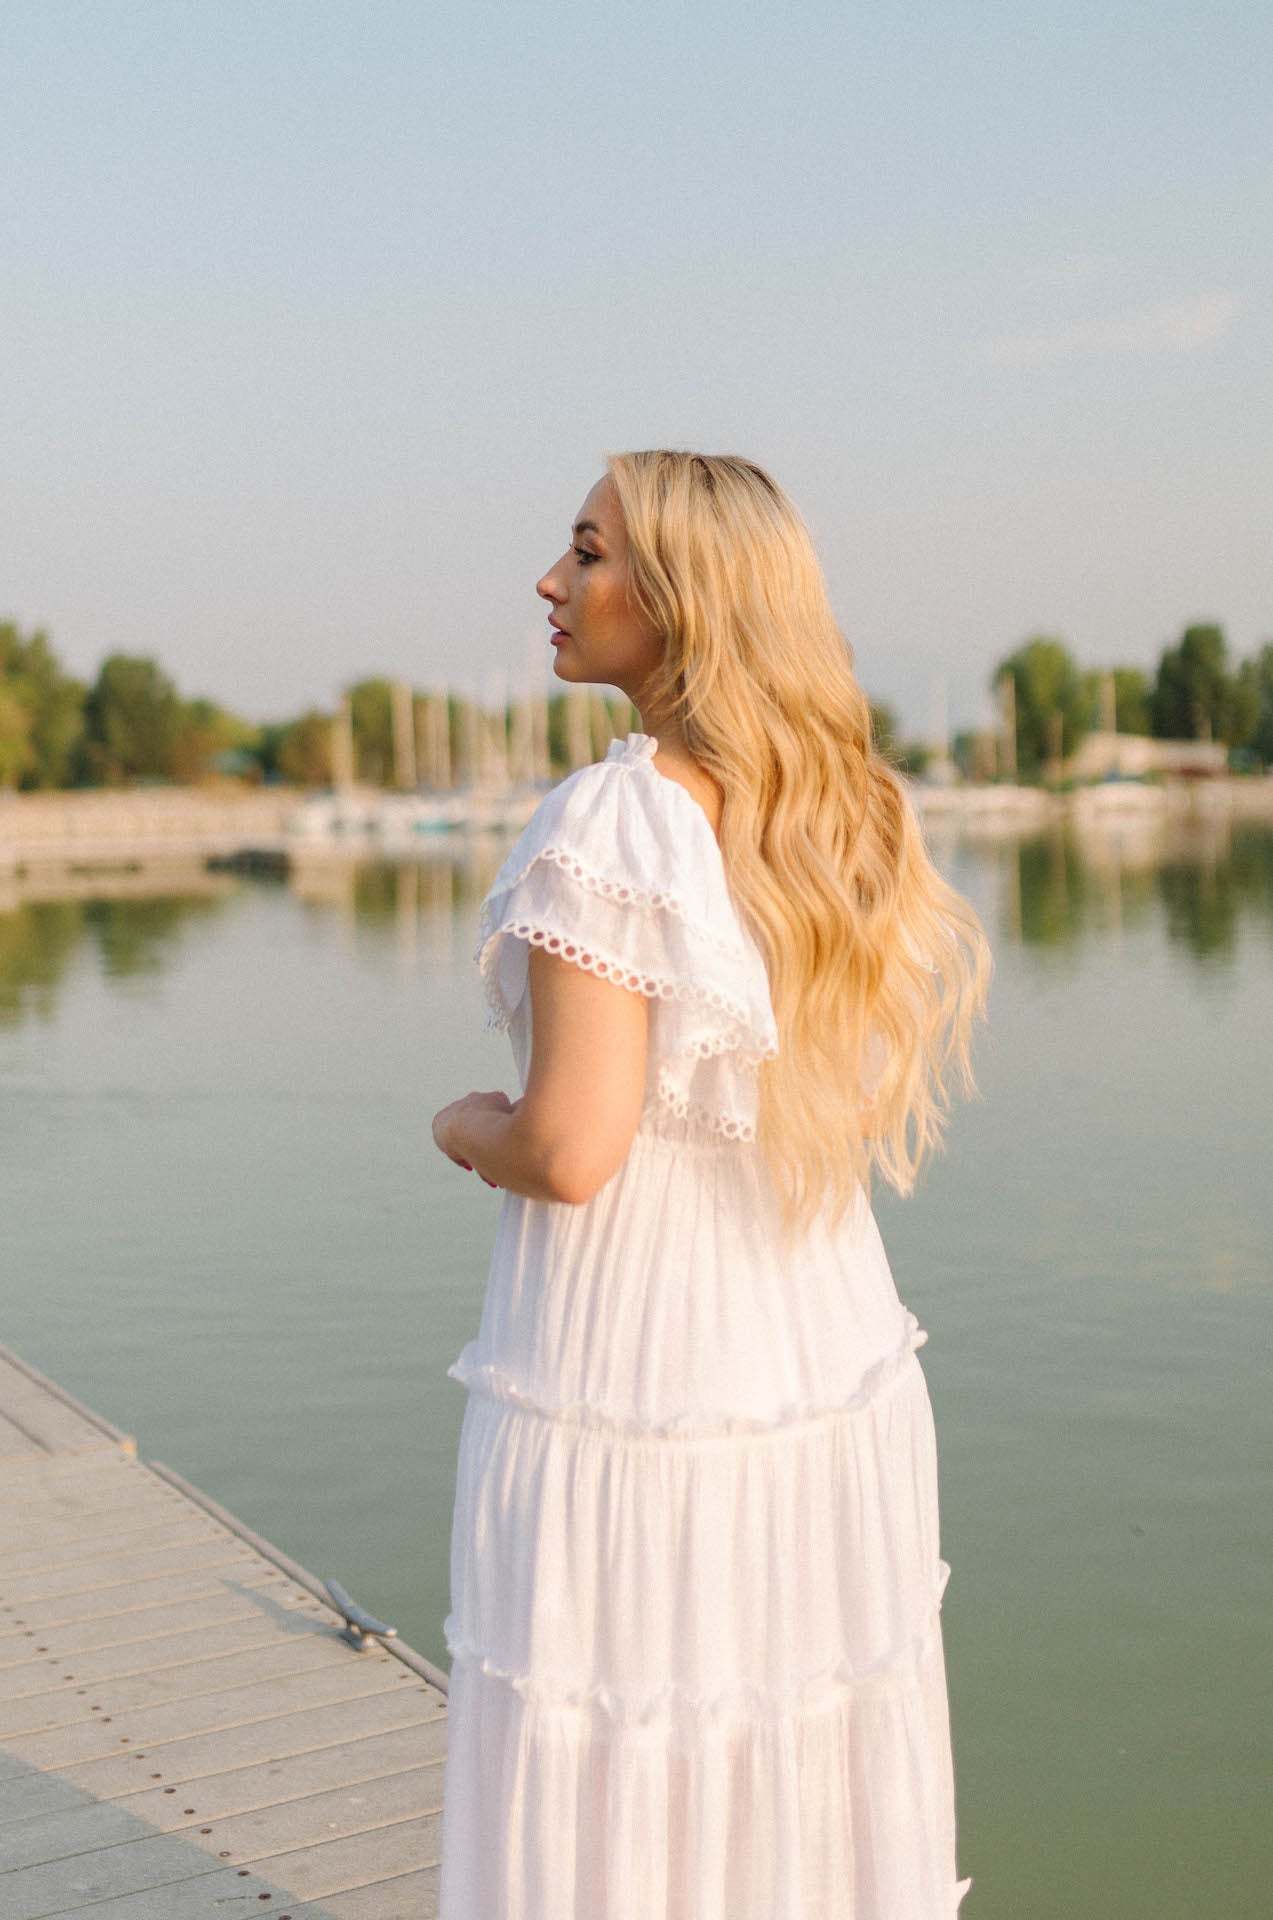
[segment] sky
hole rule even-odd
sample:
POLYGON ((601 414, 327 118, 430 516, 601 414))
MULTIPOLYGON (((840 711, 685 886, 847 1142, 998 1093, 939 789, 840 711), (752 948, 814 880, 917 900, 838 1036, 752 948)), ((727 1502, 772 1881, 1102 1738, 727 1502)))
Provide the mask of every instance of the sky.
POLYGON ((918 735, 931 731, 941 681, 953 726, 982 721, 994 663, 1033 632, 1060 634, 1083 664, 1151 664, 1191 619, 1222 621, 1236 658, 1273 636, 1273 12, 1244 1, 785 2, 435 6, 427 0, 7 3, 0 12, 6 103, 0 133, 0 617, 43 628, 72 670, 89 677, 111 651, 155 654, 182 687, 260 719, 330 704, 352 679, 383 672, 481 694, 499 671, 554 684, 536 580, 556 557, 607 452, 659 444, 745 454, 770 468, 810 523, 862 684, 918 735))

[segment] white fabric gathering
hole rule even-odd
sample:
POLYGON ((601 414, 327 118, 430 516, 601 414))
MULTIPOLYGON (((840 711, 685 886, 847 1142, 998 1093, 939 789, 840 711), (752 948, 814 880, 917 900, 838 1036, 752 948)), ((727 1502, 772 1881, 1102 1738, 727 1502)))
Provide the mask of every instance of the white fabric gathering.
POLYGON ((916 1316, 901 1302, 866 1194, 836 1230, 819 1219, 792 1251, 783 1247, 773 1186, 756 1141, 758 1071, 779 1045, 764 962, 732 903, 719 845, 698 802, 652 764, 657 741, 635 732, 549 791, 507 857, 481 907, 478 953, 489 1030, 508 1033, 523 1088, 533 1044, 527 956, 535 944, 649 997, 649 1039, 644 1110, 624 1165, 582 1206, 504 1193, 478 1332, 447 1371, 468 1390, 456 1477, 446 1638, 451 1657, 440 1892, 440 1920, 947 1920, 972 1882, 956 1879, 954 1784, 940 1612, 950 1568, 939 1552, 936 1442, 916 1316))

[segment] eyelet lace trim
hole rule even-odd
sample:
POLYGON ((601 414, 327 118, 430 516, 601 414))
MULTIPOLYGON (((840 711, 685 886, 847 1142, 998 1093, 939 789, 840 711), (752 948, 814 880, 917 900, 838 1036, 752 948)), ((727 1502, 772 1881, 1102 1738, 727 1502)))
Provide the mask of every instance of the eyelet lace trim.
MULTIPOLYGON (((495 990, 491 943, 505 932, 560 954, 589 971, 652 997, 704 1003, 732 1018, 740 1027, 750 1026, 749 1010, 735 998, 705 985, 637 972, 599 951, 524 920, 495 921, 493 908, 484 906, 480 918, 480 936, 475 955, 484 982, 488 1009, 500 1023, 496 1030, 502 1030, 508 1019, 495 990)), ((667 906, 671 897, 641 894, 626 887, 613 896, 656 906, 667 906)), ((703 1057, 732 1048, 737 1043, 724 1036, 720 1040, 695 1049, 703 1057)), ((756 1057, 771 1057, 776 1048, 756 1057)))
MULTIPOLYGON (((753 1121, 724 1113, 689 1099, 669 1082, 673 1063, 665 1062, 660 1065, 658 1080, 659 1109, 666 1111, 678 1120, 709 1129, 712 1134, 733 1141, 755 1143, 756 1127, 753 1121)), ((739 1054, 739 1063, 749 1068, 757 1067, 762 1059, 774 1056, 771 1052, 739 1054)), ((686 1049, 686 1055, 696 1053, 701 1058, 723 1051, 723 1047, 709 1049, 705 1047, 686 1049)))
MULTIPOLYGON (((497 992, 489 945, 497 936, 509 933, 567 959, 590 972, 652 998, 704 1003, 732 1019, 740 1028, 750 1025, 747 1010, 730 996, 704 985, 635 972, 623 963, 557 933, 522 920, 508 920, 484 929, 477 956, 486 991, 486 1003, 496 1031, 504 1031, 508 1018, 497 992)), ((706 1049, 707 1054, 728 1050, 737 1043, 723 1035, 718 1046, 714 1040, 706 1049)))
POLYGON ((727 1140, 755 1142, 755 1122, 690 1101, 674 1083, 678 1061, 714 1058, 730 1052, 740 1070, 755 1071, 765 1059, 777 1057, 777 1046, 771 1042, 758 1049, 744 1045, 752 1024, 747 1009, 730 996, 705 985, 634 972, 619 961, 522 919, 491 923, 483 913, 481 937, 476 955, 484 987, 485 1031, 500 1033, 507 1030, 509 1016, 498 991, 493 942, 506 932, 561 956, 595 975, 654 998, 709 1006, 731 1024, 692 1042, 659 1064, 657 1081, 658 1103, 678 1119, 699 1123, 727 1140))
POLYGON ((517 886, 541 859, 556 864, 584 889, 607 899, 645 909, 668 912, 707 938, 718 951, 733 958, 742 958, 746 950, 738 940, 714 927, 705 926, 699 913, 691 911, 677 894, 669 891, 651 891, 638 888, 626 882, 608 879, 580 862, 576 854, 563 846, 549 845, 537 851, 522 869, 498 887, 501 895, 517 886))

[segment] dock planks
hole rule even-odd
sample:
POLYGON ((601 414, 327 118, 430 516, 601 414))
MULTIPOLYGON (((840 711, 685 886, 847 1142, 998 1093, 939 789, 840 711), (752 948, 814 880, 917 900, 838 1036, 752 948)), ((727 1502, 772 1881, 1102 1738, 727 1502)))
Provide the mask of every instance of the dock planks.
POLYGON ((273 1913, 277 1920, 427 1920, 436 1913, 446 1719, 446 1677, 396 1640, 355 1652, 318 1581, 169 1469, 137 1460, 134 1442, 0 1346, 0 1920, 227 1920, 227 1915, 273 1913))

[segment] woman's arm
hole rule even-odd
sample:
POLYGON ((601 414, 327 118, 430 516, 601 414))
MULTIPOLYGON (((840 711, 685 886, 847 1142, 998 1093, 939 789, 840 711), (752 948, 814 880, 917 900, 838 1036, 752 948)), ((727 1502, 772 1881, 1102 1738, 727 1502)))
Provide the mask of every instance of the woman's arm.
POLYGON ((436 1142, 452 1159, 472 1165, 488 1182, 534 1198, 582 1205, 621 1167, 634 1138, 644 1097, 649 1007, 645 995, 600 978, 557 954, 532 945, 527 961, 531 1002, 532 1056, 524 1095, 515 1103, 491 1094, 470 1095, 438 1113, 433 1124, 436 1142))

